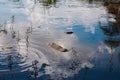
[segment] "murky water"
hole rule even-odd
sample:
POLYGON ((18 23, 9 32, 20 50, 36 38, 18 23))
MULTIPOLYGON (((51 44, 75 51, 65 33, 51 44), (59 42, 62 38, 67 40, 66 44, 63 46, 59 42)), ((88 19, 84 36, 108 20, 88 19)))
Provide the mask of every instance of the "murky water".
POLYGON ((92 0, 87 1, 79 0, 0 0, 0 80, 58 80, 120 80, 120 46, 119 48, 120 41, 119 32, 120 34, 119 22, 119 18, 115 18, 116 16, 112 14, 108 13, 107 8, 101 4, 104 3, 97 1, 91 2, 92 0), (50 46, 51 43, 55 43, 60 45, 69 51, 63 52, 57 50, 50 46))

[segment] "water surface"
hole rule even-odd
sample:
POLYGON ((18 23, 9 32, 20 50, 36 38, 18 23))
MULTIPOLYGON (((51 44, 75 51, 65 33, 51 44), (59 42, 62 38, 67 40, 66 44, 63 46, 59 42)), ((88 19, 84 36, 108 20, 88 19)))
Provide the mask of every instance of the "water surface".
POLYGON ((95 2, 79 0, 22 0, 0 0, 0 79, 3 80, 61 80, 120 80, 120 51, 119 43, 120 44, 119 32, 119 28, 114 23, 116 22, 114 14, 108 13, 107 8, 101 4, 103 3, 95 0, 95 2), (56 43, 68 50, 68 52, 61 52, 52 48, 49 44, 53 42, 56 43), (73 32, 73 34, 66 34, 66 32, 73 32))

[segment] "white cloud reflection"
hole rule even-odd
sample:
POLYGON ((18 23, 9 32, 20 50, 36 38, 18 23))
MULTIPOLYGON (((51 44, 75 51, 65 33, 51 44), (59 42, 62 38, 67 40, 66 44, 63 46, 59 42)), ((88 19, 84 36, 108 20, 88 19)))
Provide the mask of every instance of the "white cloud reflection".
MULTIPOLYGON (((72 29, 76 23, 77 24, 83 25, 85 32, 95 33, 96 26, 95 28, 96 23, 98 23, 102 15, 106 15, 106 11, 105 10, 102 6, 98 8, 85 6, 81 3, 76 2, 74 3, 71 2, 70 4, 68 0, 67 1, 66 3, 67 4, 59 6, 60 2, 56 5, 60 7, 52 7, 48 9, 42 6, 38 3, 35 5, 33 1, 34 0, 23 0, 24 3, 23 4, 24 6, 20 8, 13 8, 13 6, 7 6, 0 4, 3 8, 1 11, 3 13, 0 13, 0 18, 2 15, 2 19, 0 19, 1 22, 3 18, 3 21, 8 20, 8 24, 7 27, 11 26, 10 25, 10 20, 9 18, 13 15, 15 15, 15 19, 16 21, 14 25, 14 28, 15 30, 20 32, 20 36, 22 40, 20 42, 21 47, 20 54, 25 55, 26 55, 27 51, 25 39, 25 33, 28 27, 32 25, 33 30, 32 35, 30 35, 29 53, 28 55, 29 59, 28 60, 27 59, 25 64, 30 64, 35 59, 37 59, 40 63, 41 66, 43 62, 44 63, 47 63, 51 66, 46 69, 47 72, 45 73, 48 74, 52 75, 52 77, 54 77, 58 76, 58 73, 63 73, 65 77, 67 77, 65 75, 70 76, 78 72, 81 68, 86 67, 86 66, 90 68, 94 67, 94 63, 93 65, 90 61, 91 58, 94 58, 94 55, 97 51, 102 52, 104 51, 103 47, 109 51, 109 48, 104 46, 104 45, 98 46, 100 44, 94 45, 91 43, 79 43, 78 37, 74 34, 69 35, 65 34, 65 32, 66 30, 59 29, 61 30, 59 30, 56 28, 65 27, 72 29), (69 68, 74 60, 71 48, 75 48, 75 49, 77 52, 77 61, 81 63, 77 65, 77 70, 74 71, 77 71, 73 73, 71 69, 70 71, 69 68), (60 52, 53 49, 48 45, 51 42, 55 42, 66 48, 70 50, 69 52, 63 53, 60 52), (40 59, 37 55, 40 55, 41 57, 40 59), (69 7, 71 6, 77 6, 75 7, 69 7), (96 50, 96 47, 98 47, 98 50, 96 50), (66 5, 69 3, 70 5, 66 5), (34 55, 34 59, 33 57, 34 55)), ((3 37, 1 37, 0 40, 0 45, 6 45, 3 43, 7 41, 4 40, 3 42, 3 37)), ((7 5, 9 3, 7 2, 3 2, 7 5)), ((0 0, 1 3, 4 0, 0 0)), ((19 5, 14 5, 15 7, 19 5)), ((14 4, 10 4, 8 5, 12 5, 14 4)), ((8 37, 9 35, 5 36, 8 37)), ((20 64, 23 65, 25 65, 24 64, 20 64)), ((10 39, 5 39, 8 40, 10 39)))

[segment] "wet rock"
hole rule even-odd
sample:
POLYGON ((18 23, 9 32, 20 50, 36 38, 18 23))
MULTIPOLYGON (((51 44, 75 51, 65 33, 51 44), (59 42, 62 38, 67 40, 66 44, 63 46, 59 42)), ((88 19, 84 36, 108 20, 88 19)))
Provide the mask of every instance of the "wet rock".
POLYGON ((67 52, 69 51, 65 48, 64 48, 58 44, 53 42, 48 44, 50 45, 48 46, 50 46, 56 50, 60 51, 61 52, 67 52))

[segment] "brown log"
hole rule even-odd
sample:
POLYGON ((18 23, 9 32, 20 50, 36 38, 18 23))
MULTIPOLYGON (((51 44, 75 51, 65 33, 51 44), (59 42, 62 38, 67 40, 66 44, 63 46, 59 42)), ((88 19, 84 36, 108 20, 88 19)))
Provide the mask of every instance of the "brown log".
POLYGON ((69 51, 65 48, 64 48, 58 44, 53 42, 48 44, 50 45, 48 46, 50 46, 56 50, 60 51, 61 52, 67 52, 69 51))

